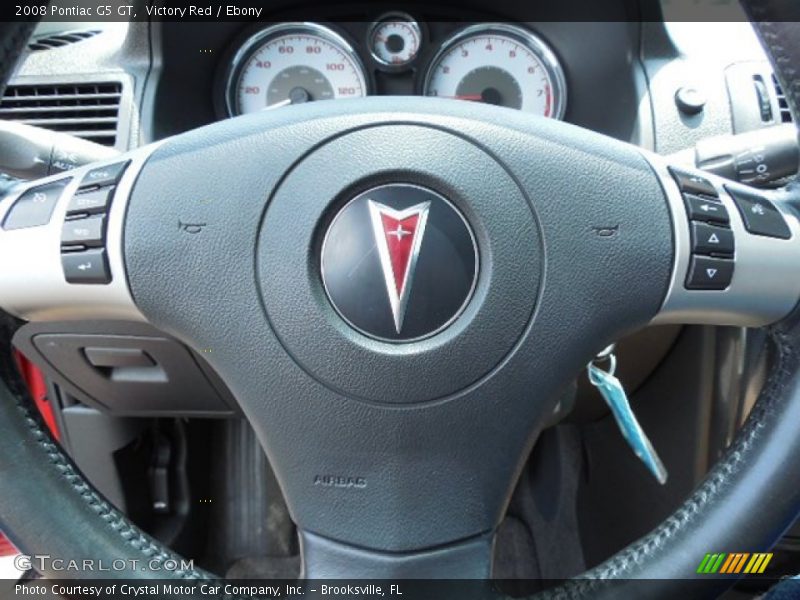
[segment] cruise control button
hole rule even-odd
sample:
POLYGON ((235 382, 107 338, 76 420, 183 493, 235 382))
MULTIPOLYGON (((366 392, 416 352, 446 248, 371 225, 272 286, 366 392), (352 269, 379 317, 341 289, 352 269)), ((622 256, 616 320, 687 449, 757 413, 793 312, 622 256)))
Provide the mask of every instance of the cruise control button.
POLYGON ((115 185, 121 177, 128 163, 128 161, 116 163, 93 169, 86 173, 80 184, 80 188, 90 187, 115 185))
POLYGON ((668 167, 671 173, 682 192, 692 193, 705 195, 713 197, 718 197, 718 192, 712 183, 707 179, 699 175, 687 172, 673 167, 668 167))
POLYGON ((58 200, 69 180, 66 179, 29 189, 18 198, 8 212, 3 223, 4 229, 9 230, 40 226, 48 224, 58 200))
POLYGON ((725 186, 732 197, 742 217, 746 229, 751 233, 758 235, 783 239, 791 238, 791 232, 781 213, 770 200, 756 193, 725 186))
POLYGON ((76 194, 70 200, 67 210, 67 215, 87 213, 107 212, 114 190, 113 186, 76 194))
POLYGON ((689 272, 685 285, 687 289, 702 290, 724 290, 731 284, 734 268, 734 261, 729 259, 714 258, 702 256, 692 256, 689 272))
POLYGON ((75 245, 92 246, 102 246, 104 242, 105 226, 105 216, 97 216, 93 217, 67 221, 63 224, 61 242, 63 246, 75 245))
POLYGON ((703 223, 693 222, 691 225, 692 247, 693 253, 702 254, 711 254, 732 255, 734 251, 734 237, 733 232, 729 229, 703 223))
POLYGON ((65 278, 68 283, 79 284, 105 284, 110 283, 111 277, 107 261, 106 252, 104 249, 95 249, 79 252, 62 254, 62 265, 65 278))
POLYGON ((695 195, 688 194, 684 194, 684 199, 688 216, 691 220, 713 222, 724 224, 728 224, 730 220, 728 212, 724 205, 718 202, 709 200, 695 195))

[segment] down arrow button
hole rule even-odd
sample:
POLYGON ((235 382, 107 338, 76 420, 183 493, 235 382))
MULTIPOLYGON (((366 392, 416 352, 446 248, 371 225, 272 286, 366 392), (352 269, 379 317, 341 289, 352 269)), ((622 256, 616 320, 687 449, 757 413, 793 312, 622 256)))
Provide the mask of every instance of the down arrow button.
POLYGON ((686 283, 686 288, 696 290, 725 290, 730 284, 732 279, 734 268, 734 260, 707 257, 703 256, 693 256, 691 262, 689 272, 686 283))

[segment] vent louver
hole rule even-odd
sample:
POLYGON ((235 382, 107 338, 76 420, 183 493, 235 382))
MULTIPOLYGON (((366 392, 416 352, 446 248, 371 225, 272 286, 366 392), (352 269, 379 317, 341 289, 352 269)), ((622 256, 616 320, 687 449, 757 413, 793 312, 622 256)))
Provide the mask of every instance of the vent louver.
POLYGON ((783 123, 788 123, 792 122, 792 117, 786 96, 776 76, 773 74, 772 78, 778 102, 780 114, 780 121, 783 123))
POLYGON ((72 31, 49 35, 37 38, 29 42, 28 47, 30 51, 43 51, 61 47, 76 43, 90 38, 100 33, 100 30, 81 30, 79 31, 72 31))
POLYGON ((0 103, 0 119, 15 121, 73 135, 90 141, 108 146, 115 146, 122 91, 121 82, 96 83, 9 85, 0 103))

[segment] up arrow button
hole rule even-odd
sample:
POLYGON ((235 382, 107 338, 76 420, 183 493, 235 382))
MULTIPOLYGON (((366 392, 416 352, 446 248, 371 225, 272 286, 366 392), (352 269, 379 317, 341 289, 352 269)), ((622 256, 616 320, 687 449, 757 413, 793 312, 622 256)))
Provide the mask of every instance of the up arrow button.
POLYGON ((735 246, 733 233, 730 229, 705 223, 691 222, 692 250, 693 254, 698 254, 726 256, 730 256, 734 254, 735 246))

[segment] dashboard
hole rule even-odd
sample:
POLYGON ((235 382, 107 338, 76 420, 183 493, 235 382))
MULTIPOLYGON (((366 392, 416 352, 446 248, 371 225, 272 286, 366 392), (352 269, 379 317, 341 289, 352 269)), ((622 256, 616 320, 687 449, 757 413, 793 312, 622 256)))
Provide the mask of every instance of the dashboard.
MULTIPOLYGON (((35 49, 27 55, 13 79, 5 117, 46 127, 45 117, 52 119, 53 127, 125 150, 253 110, 277 110, 289 104, 369 96, 426 95, 502 105, 536 117, 556 118, 663 154, 683 151, 704 138, 763 126, 756 95, 748 91, 755 76, 769 83, 772 72, 752 31, 742 22, 694 23, 641 20, 642 7, 658 4, 658 0, 564 0, 558 3, 522 3, 517 0, 441 0, 399 2, 338 0, 333 2, 273 0, 256 22, 222 20, 217 22, 161 21, 126 23, 42 23, 37 30, 35 49), (699 88, 707 100, 701 113, 684 113, 676 103, 678 90, 699 88), (113 92, 115 106, 97 113, 98 93, 113 92), (59 108, 66 102, 85 104, 83 117, 76 126, 72 107, 59 108), (54 100, 43 105, 42 94, 54 100)), ((778 90, 768 89, 777 116, 781 112, 778 90)))
POLYGON ((546 117, 561 118, 564 113, 567 92, 564 72, 555 53, 541 37, 519 24, 483 23, 466 25, 443 39, 432 43, 427 24, 419 22, 407 13, 389 12, 359 30, 361 40, 352 40, 334 24, 328 25, 312 22, 279 23, 244 34, 233 46, 233 56, 226 62, 220 101, 225 117, 313 101, 364 97, 375 92, 379 75, 387 87, 392 78, 398 91, 503 106, 546 117))
POLYGON ((158 139, 236 115, 259 110, 275 110, 291 104, 373 96, 435 96, 504 106, 536 116, 560 119, 634 143, 648 145, 642 134, 639 109, 647 97, 647 80, 639 59, 641 24, 626 19, 623 1, 603 3, 604 19, 578 21, 548 20, 546 4, 528 5, 519 2, 466 0, 457 6, 442 2, 405 4, 378 2, 355 6, 349 3, 333 3, 274 11, 257 23, 220 22, 216 23, 159 22, 154 53, 160 60, 152 74, 154 101, 143 108, 144 122, 152 123, 151 139, 158 139))

